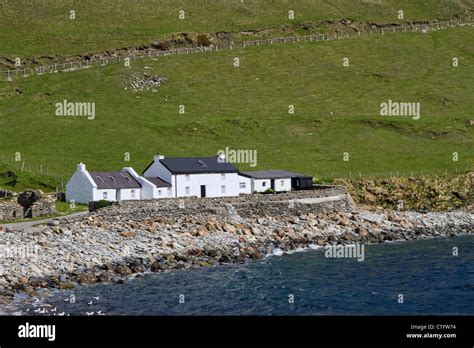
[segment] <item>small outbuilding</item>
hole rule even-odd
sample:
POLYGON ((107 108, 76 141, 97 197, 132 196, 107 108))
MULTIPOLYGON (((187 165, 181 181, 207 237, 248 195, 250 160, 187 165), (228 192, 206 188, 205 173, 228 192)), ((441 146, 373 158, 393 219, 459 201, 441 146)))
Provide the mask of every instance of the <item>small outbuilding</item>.
POLYGON ((294 190, 312 189, 312 177, 302 174, 281 170, 264 170, 260 171, 239 172, 239 175, 243 177, 248 178, 250 182, 251 192, 264 192, 270 189, 276 192, 284 192, 294 190))

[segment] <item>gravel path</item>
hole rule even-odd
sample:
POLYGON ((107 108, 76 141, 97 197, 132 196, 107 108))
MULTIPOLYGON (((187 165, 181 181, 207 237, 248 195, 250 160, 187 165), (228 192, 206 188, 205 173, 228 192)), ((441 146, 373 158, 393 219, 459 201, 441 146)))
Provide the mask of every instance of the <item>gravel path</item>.
POLYGON ((78 212, 80 213, 75 213, 62 216, 61 217, 49 218, 37 220, 19 222, 4 224, 0 224, 0 226, 8 227, 9 228, 18 229, 20 230, 30 228, 41 224, 45 224, 54 220, 61 220, 61 219, 74 217, 88 214, 88 212, 78 212))

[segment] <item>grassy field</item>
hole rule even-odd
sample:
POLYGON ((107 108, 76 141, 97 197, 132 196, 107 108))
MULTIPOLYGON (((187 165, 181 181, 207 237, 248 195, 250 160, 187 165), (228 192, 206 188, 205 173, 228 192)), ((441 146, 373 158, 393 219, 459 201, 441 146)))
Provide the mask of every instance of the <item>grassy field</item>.
POLYGON ((0 162, 0 188, 18 192, 21 192, 27 189, 32 188, 43 190, 45 192, 53 192, 61 188, 61 178, 54 178, 49 176, 36 174, 27 172, 21 172, 21 170, 14 166, 0 162))
POLYGON ((474 0, 435 0, 423 1, 401 0, 289 0, 285 1, 253 0, 206 0, 200 1, 178 0, 119 0, 115 1, 97 0, 16 0, 0 2, 1 29, 0 34, 0 56, 12 58, 19 57, 23 59, 45 55, 67 56, 107 50, 148 43, 157 38, 168 38, 171 34, 184 32, 195 33, 204 33, 220 31, 236 32, 245 30, 266 28, 281 25, 346 18, 355 21, 382 23, 394 23, 453 18, 456 14, 471 14, 474 7, 474 0), (404 20, 398 20, 398 10, 404 10, 404 20), (295 16, 293 20, 288 19, 288 10, 293 10, 295 16), (185 10, 185 19, 179 19, 178 14, 180 10, 185 10), (76 19, 70 19, 70 10, 75 10, 76 19))
MULTIPOLYGON (((118 64, 70 73, 35 76, 10 82, 0 82, 0 154, 9 159, 19 151, 26 163, 47 165, 55 173, 68 176, 75 170, 75 164, 83 160, 90 170, 111 170, 132 165, 138 172, 145 168, 156 152, 169 156, 213 155, 222 148, 258 150, 258 169, 277 168, 299 171, 325 178, 339 176, 386 176, 390 172, 402 174, 439 173, 461 171, 474 166, 474 139, 469 120, 474 118, 474 88, 472 83, 474 46, 465 44, 474 40, 473 29, 465 27, 427 33, 402 33, 329 42, 286 44, 217 52, 134 61, 130 69, 118 64), (418 121, 408 117, 384 117, 379 115, 381 103, 389 100, 421 103, 421 117, 418 121), (59 117, 55 115, 55 103, 63 101, 96 102, 96 119, 88 120, 84 117, 59 117), (158 92, 133 92, 124 89, 132 75, 144 73, 168 77, 158 92), (459 67, 452 68, 452 57, 459 57, 459 67), (288 115, 289 104, 295 105, 295 115, 288 115), (185 115, 180 115, 177 110, 182 103, 186 109, 185 115), (233 67, 234 57, 240 57, 240 67, 233 67), (346 56, 350 61, 349 67, 343 67, 342 60, 346 56), (131 154, 131 161, 123 161, 126 152, 131 154), (349 161, 343 161, 344 152, 349 153, 349 161), (453 152, 458 153, 459 161, 453 161, 453 152)), ((253 169, 244 164, 238 164, 241 170, 253 169)))

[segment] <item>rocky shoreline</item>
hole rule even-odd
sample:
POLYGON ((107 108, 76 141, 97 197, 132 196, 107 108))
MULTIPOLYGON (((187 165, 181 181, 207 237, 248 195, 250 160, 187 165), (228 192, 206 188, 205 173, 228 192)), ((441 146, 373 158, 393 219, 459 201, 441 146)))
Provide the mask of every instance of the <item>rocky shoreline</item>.
MULTIPOLYGON (((380 209, 368 210, 355 208, 350 202, 350 197, 338 196, 338 200, 322 203, 308 203, 309 199, 301 199, 295 204, 292 196, 275 195, 270 197, 259 196, 252 204, 241 203, 246 199, 172 199, 164 201, 130 202, 102 209, 88 215, 52 222, 48 225, 22 230, 0 227, 0 246, 2 253, 2 262, 0 268, 0 305, 10 303, 15 293, 19 292, 34 295, 42 288, 68 289, 80 284, 103 282, 123 283, 124 279, 134 274, 185 268, 207 267, 220 264, 260 259, 267 255, 280 251, 286 252, 316 245, 323 246, 327 244, 376 243, 442 237, 473 233, 474 215, 471 211, 438 212, 434 213, 401 212, 380 209), (262 206, 262 201, 272 202, 271 206, 262 206)), ((304 198, 310 194, 304 193, 304 198)))

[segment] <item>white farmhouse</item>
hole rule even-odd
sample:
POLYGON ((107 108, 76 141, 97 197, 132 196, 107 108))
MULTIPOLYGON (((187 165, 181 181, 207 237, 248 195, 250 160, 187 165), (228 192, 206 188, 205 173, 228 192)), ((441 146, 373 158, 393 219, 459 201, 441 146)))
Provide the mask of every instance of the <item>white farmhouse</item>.
POLYGON ((260 171, 239 172, 239 176, 246 178, 249 182, 250 190, 251 193, 258 192, 264 192, 268 190, 272 190, 276 192, 282 192, 291 191, 292 189, 299 190, 312 188, 312 177, 305 175, 282 170, 264 170, 260 171))
POLYGON ((91 201, 108 200, 106 201, 138 200, 142 199, 141 191, 142 185, 135 177, 136 173, 132 168, 125 168, 119 172, 87 172, 85 164, 81 163, 77 165, 77 169, 68 182, 66 186, 66 200, 86 204, 91 201))
POLYGON ((84 163, 78 164, 77 169, 66 185, 66 200, 85 204, 91 201, 105 200, 109 201, 142 200, 182 197, 226 197, 257 192, 264 192, 270 189, 276 192, 282 192, 312 188, 312 177, 282 170, 274 170, 243 172, 239 172, 236 167, 226 161, 222 154, 217 157, 206 157, 166 158, 160 155, 156 155, 141 177, 132 167, 126 167, 117 172, 88 172, 84 163))
MULTIPOLYGON (((156 155, 152 163, 143 171, 143 177, 147 180, 162 185, 162 194, 169 195, 168 187, 171 188, 171 197, 188 197, 192 196, 201 197, 216 197, 237 196, 242 193, 251 193, 247 180, 238 175, 238 169, 230 163, 226 162, 224 156, 213 157, 166 158, 160 155, 156 155)), ((159 198, 163 196, 157 196, 153 198, 159 198)))

